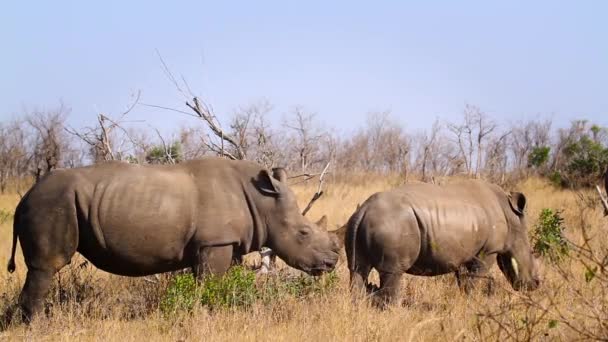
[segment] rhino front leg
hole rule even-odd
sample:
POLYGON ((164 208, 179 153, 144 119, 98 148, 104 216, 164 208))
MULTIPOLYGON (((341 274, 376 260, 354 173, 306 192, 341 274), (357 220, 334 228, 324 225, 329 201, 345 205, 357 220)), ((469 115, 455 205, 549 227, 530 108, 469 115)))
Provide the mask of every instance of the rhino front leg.
POLYGON ((457 283, 461 291, 468 295, 478 286, 480 282, 484 283, 486 286, 486 293, 490 295, 493 291, 493 278, 488 275, 490 266, 491 266, 495 257, 494 254, 483 258, 477 259, 460 267, 455 273, 457 283))
POLYGON ((200 282, 206 274, 222 275, 230 268, 233 258, 233 253, 234 247, 231 245, 226 245, 224 246, 220 246, 204 247, 200 248, 197 256, 192 267, 193 273, 195 277, 200 282))

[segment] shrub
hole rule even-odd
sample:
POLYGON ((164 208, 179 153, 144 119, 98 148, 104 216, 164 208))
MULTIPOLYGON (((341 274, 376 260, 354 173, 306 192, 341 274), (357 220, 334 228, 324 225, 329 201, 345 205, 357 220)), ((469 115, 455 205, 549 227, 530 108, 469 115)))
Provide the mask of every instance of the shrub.
POLYGON ((177 163, 183 161, 183 156, 182 147, 180 142, 177 141, 172 144, 166 147, 162 146, 155 146, 150 149, 146 155, 146 161, 151 164, 162 164, 177 163))
POLYGON ((160 308, 163 313, 167 314, 175 312, 175 311, 184 310, 188 311, 192 309, 196 300, 196 285, 195 280, 190 273, 176 275, 172 280, 165 293, 160 303, 160 308))
POLYGON ((605 165, 608 164, 608 148, 606 148, 599 142, 595 141, 585 134, 579 140, 569 143, 564 150, 564 155, 566 159, 566 164, 563 170, 570 184, 574 186, 588 186, 594 184, 601 174, 605 165))
POLYGON ((198 298, 201 304, 212 308, 225 307, 250 307, 259 295, 255 282, 255 273, 242 266, 234 266, 223 276, 210 275, 204 278, 202 286, 199 289, 198 298))
POLYGON ((563 233, 565 228, 563 224, 563 219, 560 212, 545 208, 541 212, 537 223, 534 228, 533 237, 534 242, 533 251, 547 258, 553 262, 559 262, 566 256, 569 254, 569 247, 563 233))
POLYGON ((255 272, 242 266, 234 266, 223 276, 210 275, 204 278, 202 283, 198 286, 190 273, 176 275, 169 285, 160 303, 160 309, 165 314, 170 314, 181 310, 189 311, 199 304, 211 309, 234 308, 248 308, 257 302, 268 304, 288 298, 307 298, 318 295, 323 295, 335 288, 338 283, 338 276, 334 271, 323 277, 315 278, 304 275, 294 276, 283 273, 264 276, 257 280, 255 272))
POLYGON ((552 184, 557 187, 561 187, 565 185, 561 174, 559 171, 555 171, 548 175, 548 177, 549 179, 552 184))
POLYGON ((545 165, 549 159, 550 147, 546 146, 541 146, 539 147, 535 147, 531 152, 528 157, 528 166, 531 167, 539 168, 545 165))

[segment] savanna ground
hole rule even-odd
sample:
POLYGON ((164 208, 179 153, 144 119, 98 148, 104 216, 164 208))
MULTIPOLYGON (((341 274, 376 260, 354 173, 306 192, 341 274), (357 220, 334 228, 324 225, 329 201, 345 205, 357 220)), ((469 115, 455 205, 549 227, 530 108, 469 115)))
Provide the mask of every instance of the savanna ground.
MULTIPOLYGON (((453 276, 427 277, 404 276, 402 287, 403 305, 381 312, 367 305, 352 305, 348 291, 348 274, 345 259, 338 264, 336 273, 339 279, 335 288, 323 294, 304 298, 286 297, 267 303, 257 303, 246 309, 238 308, 209 311, 205 306, 197 306, 191 311, 178 311, 169 315, 161 311, 160 304, 169 282, 168 277, 152 278, 129 278, 110 275, 83 263, 84 259, 78 256, 57 275, 47 303, 47 319, 39 319, 30 326, 14 325, 0 333, 0 339, 17 340, 130 340, 162 341, 269 340, 273 341, 324 340, 352 341, 487 340, 577 340, 608 339, 608 282, 602 268, 608 242, 608 219, 603 217, 593 190, 575 191, 559 189, 540 179, 531 178, 511 187, 525 193, 528 199, 529 232, 533 228, 542 209, 562 210, 566 237, 576 245, 590 240, 590 252, 571 250, 568 258, 556 265, 545 260, 542 273, 544 280, 539 290, 528 294, 513 292, 497 267, 493 266, 492 273, 496 281, 492 296, 480 289, 468 297, 459 291, 453 276)), ((402 184, 398 177, 364 176, 328 180, 325 193, 308 215, 313 220, 327 213, 332 230, 344 224, 360 202, 372 194, 402 184)), ((5 271, 12 238, 12 218, 3 216, 13 212, 20 196, 13 194, 0 196, 0 311, 15 302, 25 278, 26 270, 20 250, 17 251, 17 271, 11 275, 5 271)), ((317 188, 316 181, 293 186, 303 207, 317 188)))

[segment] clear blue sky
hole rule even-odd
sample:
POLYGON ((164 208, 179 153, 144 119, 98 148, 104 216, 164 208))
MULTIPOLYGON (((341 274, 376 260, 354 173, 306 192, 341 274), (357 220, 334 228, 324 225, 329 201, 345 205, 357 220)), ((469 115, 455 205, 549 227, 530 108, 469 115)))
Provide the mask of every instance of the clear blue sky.
MULTIPOLYGON (((165 106, 182 107, 181 97, 163 74, 155 49, 159 50, 176 75, 183 74, 195 92, 212 104, 218 114, 229 114, 238 107, 265 97, 276 106, 271 118, 278 120, 294 105, 303 105, 332 127, 347 131, 364 124, 367 111, 389 110, 410 129, 430 127, 435 117, 453 120, 459 116, 466 103, 475 104, 501 121, 515 121, 528 116, 553 116, 557 124, 564 125, 570 120, 583 117, 608 127, 608 1, 602 1, 457 1, 376 1, 372 2, 346 1, 100 1, 93 5, 91 1, 12 1, 4 3, 0 12, 0 121, 20 114, 24 107, 52 108, 61 100, 72 107, 71 124, 78 126, 93 122, 98 111, 117 115, 129 104, 131 95, 141 89, 143 102, 165 106)), ((182 125, 196 122, 177 114, 140 107, 130 116, 166 130, 182 125)))

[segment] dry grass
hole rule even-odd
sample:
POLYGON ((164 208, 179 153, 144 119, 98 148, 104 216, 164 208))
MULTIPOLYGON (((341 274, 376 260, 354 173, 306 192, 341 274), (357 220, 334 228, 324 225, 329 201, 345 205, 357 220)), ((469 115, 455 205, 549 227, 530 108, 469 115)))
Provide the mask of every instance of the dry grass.
MULTIPOLYGON (((158 308, 159 297, 167 283, 153 284, 141 278, 129 278, 110 275, 89 266, 77 268, 83 258, 79 258, 61 271, 49 296, 49 319, 36 321, 29 327, 13 326, 0 334, 1 338, 37 340, 140 340, 155 341, 202 340, 211 341, 232 339, 286 341, 315 340, 362 341, 391 340, 409 341, 430 340, 562 340, 585 339, 584 331, 592 331, 608 339, 608 333, 602 330, 601 324, 583 316, 594 310, 606 318, 606 283, 598 281, 585 282, 585 268, 574 258, 560 268, 548 265, 544 269, 543 287, 527 296, 513 292, 495 266, 493 272, 499 288, 492 297, 479 292, 468 297, 460 293, 452 276, 428 277, 404 276, 402 294, 409 304, 382 312, 366 306, 352 306, 347 289, 348 273, 344 262, 338 265, 339 288, 331 294, 309 300, 290 299, 270 305, 257 305, 248 310, 225 310, 211 313, 200 307, 190 314, 184 313, 174 317, 164 317, 158 308)), ((516 186, 528 196, 530 227, 543 207, 563 210, 568 238, 577 243, 583 242, 581 227, 585 226, 590 234, 594 235, 593 246, 599 250, 608 243, 606 222, 597 206, 590 207, 574 192, 555 189, 542 180, 530 179, 516 186)), ((331 227, 336 228, 344 223, 360 203, 373 193, 391 188, 401 183, 398 177, 375 177, 353 176, 328 183, 326 193, 315 205, 309 215, 313 220, 328 214, 331 227)), ((9 255, 12 232, 11 222, 0 224, 0 259, 2 268, 0 272, 0 310, 15 301, 24 280, 26 271, 20 251, 17 252, 17 271, 11 275, 3 270, 9 255)), ((305 204, 316 189, 316 182, 295 186, 301 204, 305 204)), ((0 196, 0 209, 13 210, 18 200, 18 195, 0 196)))

